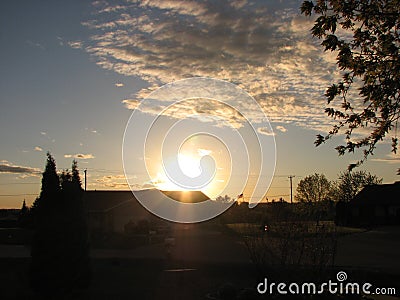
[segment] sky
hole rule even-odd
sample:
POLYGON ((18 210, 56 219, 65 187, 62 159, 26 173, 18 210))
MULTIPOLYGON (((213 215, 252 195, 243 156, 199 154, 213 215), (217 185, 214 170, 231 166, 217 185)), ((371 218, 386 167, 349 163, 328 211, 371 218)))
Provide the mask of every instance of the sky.
MULTIPOLYGON (((40 181, 48 150, 55 157, 59 171, 70 168, 73 159, 77 159, 81 171, 87 169, 87 189, 129 189, 128 183, 134 189, 153 187, 174 188, 168 175, 169 161, 176 167, 175 156, 183 173, 192 178, 207 173, 214 185, 206 191, 213 197, 227 194, 234 198, 244 190, 245 201, 266 196, 270 199, 290 199, 289 176, 293 175, 294 190, 301 178, 314 173, 323 173, 332 181, 361 155, 355 154, 339 157, 333 148, 345 140, 342 135, 317 148, 313 145, 317 134, 324 134, 334 122, 324 114, 326 103, 323 95, 326 88, 340 76, 335 64, 335 55, 324 53, 318 41, 309 34, 314 20, 299 15, 300 1, 253 1, 249 0, 217 1, 150 0, 138 1, 39 1, 16 0, 3 3, 0 13, 0 141, 0 208, 20 207, 25 198, 29 206, 40 191, 40 181), (223 88, 209 95, 205 86, 198 86, 200 78, 226 82, 241 96, 235 98, 223 88), (195 77, 194 84, 185 86, 185 80, 195 77), (259 189, 255 194, 250 189, 258 181, 259 189), (256 164, 262 155, 266 155, 262 163, 256 164), (182 99, 175 98, 171 91, 180 95, 182 99), (149 132, 145 124, 154 124, 149 132), (260 173, 260 166, 266 168, 266 173, 260 173)), ((374 154, 361 168, 383 178, 383 182, 390 183, 400 179, 395 173, 399 165, 399 157, 390 153, 390 143, 385 139, 374 154)))

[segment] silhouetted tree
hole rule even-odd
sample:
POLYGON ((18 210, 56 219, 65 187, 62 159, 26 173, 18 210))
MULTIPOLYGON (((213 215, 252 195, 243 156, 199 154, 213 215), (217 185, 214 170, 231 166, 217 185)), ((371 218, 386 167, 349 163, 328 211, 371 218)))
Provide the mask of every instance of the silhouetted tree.
POLYGON ((76 188, 81 190, 82 191, 83 191, 82 186, 81 177, 80 179, 79 171, 77 163, 76 159, 75 161, 74 159, 72 163, 72 167, 71 176, 72 176, 71 180, 76 188))
POLYGON ((36 292, 44 297, 58 298, 68 294, 76 289, 88 286, 91 276, 88 241, 85 211, 83 205, 83 191, 80 185, 79 174, 76 162, 73 163, 75 175, 65 170, 59 177, 56 172, 56 166, 53 158, 48 152, 48 158, 42 181, 42 191, 36 203, 34 216, 36 220, 35 232, 31 252, 32 259, 31 266, 31 286, 36 292))
POLYGON ((332 184, 323 174, 319 174, 315 173, 306 177, 300 181, 296 189, 295 200, 304 204, 304 205, 298 207, 310 218, 315 218, 318 224, 321 217, 325 215, 327 211, 331 198, 332 192, 331 194, 332 184))
POLYGON ((26 228, 29 227, 30 219, 30 212, 28 207, 27 207, 25 199, 24 198, 23 203, 18 215, 18 226, 22 228, 26 228))
POLYGON ((60 191, 61 191, 60 186, 60 182, 59 177, 56 170, 56 164, 54 159, 48 151, 47 156, 47 160, 44 172, 42 174, 41 188, 41 192, 39 196, 33 204, 33 208, 32 213, 34 214, 35 222, 43 220, 39 216, 40 213, 44 213, 50 206, 54 205, 54 199, 58 199, 60 191))
POLYGON ((223 203, 228 203, 232 201, 231 197, 227 195, 223 196, 219 195, 221 196, 216 197, 215 201, 223 203))
MULTIPOLYGON (((321 44, 326 51, 337 51, 337 65, 343 72, 342 79, 328 88, 325 94, 328 104, 338 99, 341 103, 341 108, 326 108, 326 113, 337 120, 336 124, 326 136, 318 135, 315 144, 319 145, 343 130, 346 137, 346 143, 335 148, 341 156, 348 152, 353 152, 357 149, 363 149, 364 158, 349 166, 349 171, 359 165, 373 153, 377 143, 383 139, 393 128, 397 128, 397 123, 400 117, 400 57, 399 53, 400 41, 399 29, 400 25, 400 1, 386 0, 351 0, 347 1, 337 0, 319 0, 317 1, 304 1, 301 7, 301 13, 309 17, 313 12, 318 16, 311 31, 313 36, 323 40, 321 44), (352 135, 359 129, 369 128, 370 133, 360 138, 352 139, 352 135), (353 92, 355 88, 358 94, 353 92)), ((396 131, 392 140, 392 152, 396 153, 398 142, 396 131)))
POLYGON ((299 182, 296 191, 295 199, 299 202, 304 202, 309 203, 320 202, 324 200, 329 200, 331 185, 330 181, 323 174, 319 174, 315 173, 315 174, 307 176, 299 182))
POLYGON ((354 198, 357 193, 361 191, 363 187, 367 185, 380 184, 382 183, 382 178, 378 178, 378 177, 368 172, 364 171, 349 171, 340 173, 338 182, 337 187, 337 192, 336 194, 337 200, 341 201, 348 202, 354 198))

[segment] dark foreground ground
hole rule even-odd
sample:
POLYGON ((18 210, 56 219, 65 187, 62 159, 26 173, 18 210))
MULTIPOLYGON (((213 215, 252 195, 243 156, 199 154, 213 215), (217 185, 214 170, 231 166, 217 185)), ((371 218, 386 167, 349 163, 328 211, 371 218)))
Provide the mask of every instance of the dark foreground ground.
MULTIPOLYGON (((265 275, 272 281, 280 270, 270 270, 265 274, 261 274, 249 260, 247 252, 238 236, 228 234, 219 228, 191 225, 184 225, 174 228, 172 246, 167 248, 164 243, 144 246, 129 250, 92 250, 93 281, 89 289, 71 295, 67 298, 61 298, 55 295, 54 299, 187 299, 260 299, 256 292, 256 286, 265 275)), ((348 235, 339 241, 337 265, 327 277, 334 279, 338 270, 345 271, 351 280, 357 282, 369 282, 379 287, 396 287, 400 292, 400 228, 389 228, 348 235)), ((23 246, 0 245, 0 299, 35 299, 29 287, 27 274, 29 267, 29 250, 23 246)), ((293 274, 289 271, 291 278, 297 278, 301 282, 308 279, 301 274, 293 274)), ((326 299, 326 297, 320 296, 314 299, 326 299)), ((374 298, 378 299, 400 299, 398 298, 374 298)))
MULTIPOLYGON (((254 272, 250 266, 230 264, 191 264, 189 268, 171 268, 163 261, 152 259, 125 259, 94 259, 93 264, 93 270, 94 274, 92 284, 88 290, 73 294, 67 299, 94 299, 98 300, 107 299, 214 299, 214 295, 224 289, 233 287, 237 289, 254 286, 254 272)), ((34 295, 28 287, 28 280, 26 276, 28 263, 27 259, 15 258, 0 261, 1 271, 1 284, 0 299, 34 299, 34 295)))

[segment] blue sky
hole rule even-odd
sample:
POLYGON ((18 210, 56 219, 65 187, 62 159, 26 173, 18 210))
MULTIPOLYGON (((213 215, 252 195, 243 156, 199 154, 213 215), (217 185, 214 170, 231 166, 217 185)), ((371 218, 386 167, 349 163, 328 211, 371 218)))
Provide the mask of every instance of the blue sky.
MULTIPOLYGON (((289 189, 288 175, 296 175, 294 183, 315 172, 323 173, 332 179, 360 156, 350 155, 339 158, 333 148, 344 139, 340 137, 316 149, 313 144, 316 134, 325 132, 332 123, 324 113, 325 101, 322 95, 329 83, 340 75, 336 70, 333 56, 323 52, 317 41, 311 38, 309 32, 313 21, 298 15, 301 1, 148 1, 10 1, 3 3, 0 15, 1 66, 0 71, 0 140, 0 207, 19 207, 24 197, 30 204, 40 190, 40 173, 44 167, 46 150, 52 152, 60 169, 70 168, 72 158, 77 158, 81 169, 88 169, 90 189, 127 189, 121 154, 124 131, 134 107, 145 118, 153 118, 156 110, 151 105, 138 107, 138 103, 163 84, 191 77, 205 77, 225 80, 238 85, 255 99, 269 118, 276 142, 277 156, 275 176, 268 194, 270 198, 288 197, 289 189)), ((385 183, 398 180, 397 172, 399 157, 390 154, 390 143, 383 142, 375 155, 361 168, 383 177, 385 183)), ((137 174, 134 179, 137 187, 146 186, 148 177, 137 174)), ((254 118, 250 108, 249 117, 257 128, 264 128, 264 124, 254 118)), ((211 114, 218 110, 210 105, 205 112, 211 114)), ((176 112, 172 118, 183 119, 185 114, 176 112)))

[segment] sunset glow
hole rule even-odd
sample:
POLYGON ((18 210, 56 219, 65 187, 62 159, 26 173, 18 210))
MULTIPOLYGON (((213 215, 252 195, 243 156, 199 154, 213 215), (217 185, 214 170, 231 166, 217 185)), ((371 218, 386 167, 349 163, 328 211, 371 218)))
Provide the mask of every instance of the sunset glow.
MULTIPOLYGON (((199 176, 202 172, 203 170, 201 169, 199 157, 195 157, 190 155, 180 154, 178 154, 178 159, 179 165, 183 173, 188 176, 192 178, 199 176)), ((212 175, 211 173, 210 176, 212 175)))

